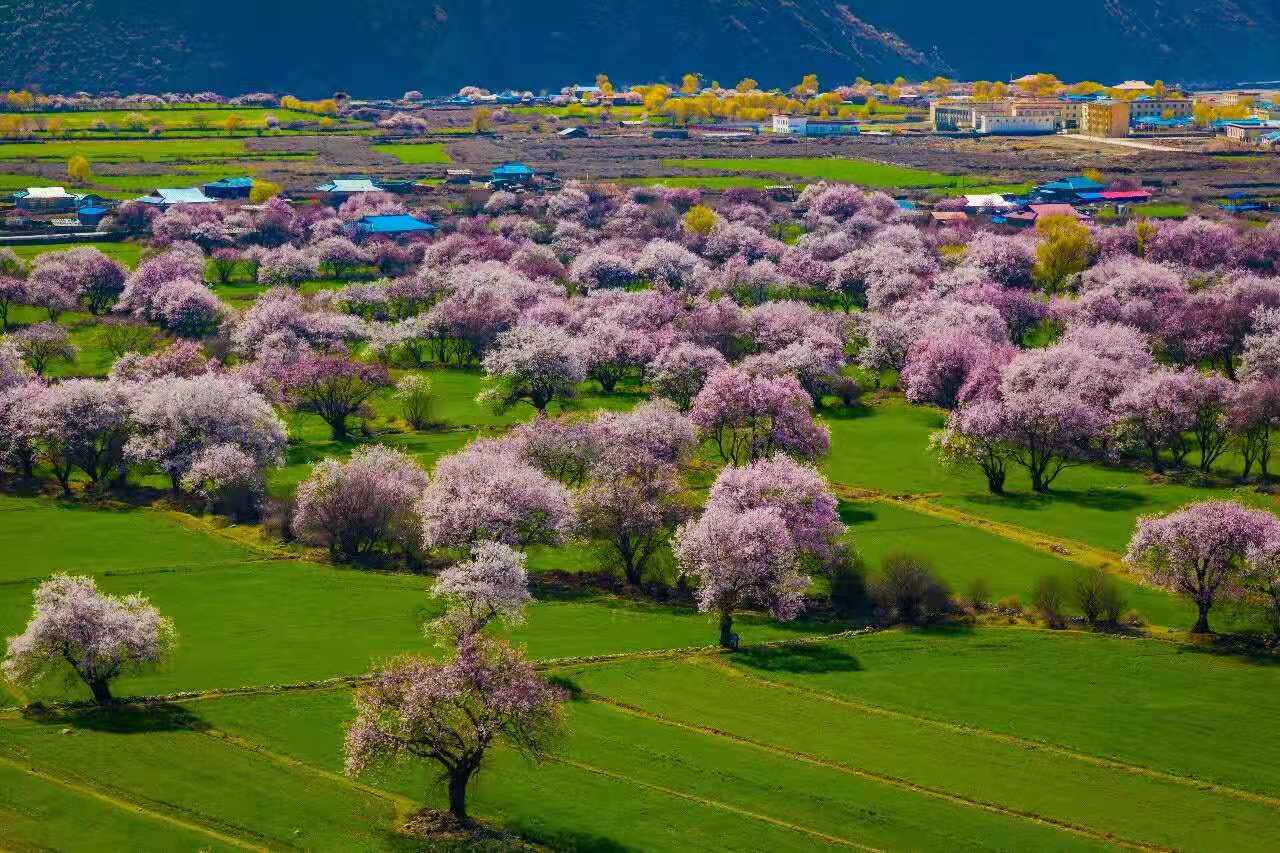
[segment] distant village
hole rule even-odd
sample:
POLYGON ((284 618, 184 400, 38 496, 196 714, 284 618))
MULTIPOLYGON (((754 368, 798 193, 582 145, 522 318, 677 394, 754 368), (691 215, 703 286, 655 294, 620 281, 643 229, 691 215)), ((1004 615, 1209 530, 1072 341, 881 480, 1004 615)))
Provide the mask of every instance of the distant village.
MULTIPOLYGON (((619 87, 600 74, 593 83, 568 85, 555 95, 512 90, 493 92, 472 85, 438 97, 411 90, 394 99, 358 99, 341 92, 317 102, 259 92, 230 99, 213 93, 149 95, 44 95, 11 91, 0 100, 0 144, 61 139, 131 139, 139 119, 116 121, 110 116, 156 115, 188 108, 279 110, 294 117, 284 122, 269 114, 256 134, 361 132, 386 142, 502 135, 515 115, 527 120, 520 133, 552 135, 566 141, 596 137, 721 142, 757 139, 834 139, 872 135, 912 138, 970 139, 1064 135, 1159 152, 1168 140, 1222 145, 1238 151, 1280 152, 1280 92, 1265 90, 1187 92, 1159 81, 1127 80, 1109 86, 1092 82, 1066 83, 1041 72, 1003 82, 934 80, 872 84, 865 80, 824 90, 812 74, 790 89, 763 89, 749 78, 728 89, 690 73, 677 85, 655 84, 619 87), (63 128, 60 115, 89 111, 109 117, 73 134, 63 128)), ((54 184, 19 188, 0 207, 0 242, 116 237, 149 221, 147 216, 117 216, 119 208, 156 210, 218 203, 251 207, 278 193, 296 202, 337 206, 359 195, 381 193, 411 196, 416 209, 427 210, 429 198, 478 209, 493 192, 534 193, 559 189, 563 182, 556 169, 509 160, 490 167, 467 162, 434 168, 431 178, 342 173, 308 185, 279 187, 236 173, 193 186, 158 187, 131 200, 54 184)), ((917 216, 940 228, 980 217, 997 227, 1022 228, 1045 216, 1066 214, 1084 219, 1123 220, 1127 210, 1153 202, 1167 181, 1139 176, 1107 179, 1095 171, 1030 183, 1015 192, 897 193, 904 216, 917 216)), ((428 213, 373 217, 349 224, 350 237, 428 235, 437 229, 428 213)), ((1225 214, 1251 214, 1276 208, 1274 194, 1233 190, 1215 202, 1225 214)), ((780 183, 763 188, 780 201, 795 196, 796 185, 780 183)), ((207 132, 234 134, 239 128, 229 119, 207 132)), ((143 138, 165 137, 165 128, 153 125, 143 138)))

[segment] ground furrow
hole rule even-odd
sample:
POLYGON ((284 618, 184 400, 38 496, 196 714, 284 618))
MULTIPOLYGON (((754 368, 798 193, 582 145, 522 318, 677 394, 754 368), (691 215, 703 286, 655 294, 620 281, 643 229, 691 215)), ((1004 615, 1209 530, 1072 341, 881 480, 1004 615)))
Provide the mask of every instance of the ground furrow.
POLYGON ((757 676, 737 668, 728 667, 721 661, 709 661, 694 664, 713 666, 719 671, 765 686, 868 714, 906 721, 954 733, 972 736, 1025 749, 1041 751, 1090 765, 1138 775, 1194 789, 1198 791, 1215 793, 1280 809, 1280 798, 1228 786, 1196 778, 1136 765, 1113 758, 1082 753, 1057 744, 1029 739, 968 725, 883 707, 813 689, 757 676))
POLYGON ((852 776, 964 807, 973 808, 1011 818, 1050 827, 1096 841, 1144 851, 1166 851, 1171 849, 1161 845, 1125 838, 1101 829, 975 798, 943 789, 919 784, 906 779, 876 772, 782 747, 719 729, 676 720, 595 693, 586 693, 585 697, 615 710, 667 726, 744 745, 774 755, 847 774, 852 776))
POLYGON ((576 760, 554 755, 550 761, 631 785, 682 799, 712 808, 745 817, 780 828, 791 830, 828 843, 873 853, 883 853, 877 848, 871 847, 846 838, 830 835, 811 828, 716 800, 706 798, 676 789, 637 780, 631 777, 576 760))
POLYGON ((93 786, 48 773, 1 755, 0 762, 44 781, 140 816, 204 835, 214 840, 243 850, 266 851, 270 848, 226 833, 200 823, 148 808, 135 802, 109 794, 93 786))

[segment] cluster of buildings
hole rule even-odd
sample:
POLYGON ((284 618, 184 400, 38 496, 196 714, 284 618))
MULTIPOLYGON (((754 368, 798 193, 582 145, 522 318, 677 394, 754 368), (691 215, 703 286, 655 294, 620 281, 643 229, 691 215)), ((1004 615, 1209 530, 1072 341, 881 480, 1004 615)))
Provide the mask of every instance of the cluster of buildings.
POLYGON ((947 225, 966 221, 973 215, 989 216, 991 223, 1019 227, 1031 227, 1041 218, 1048 216, 1068 216, 1085 219, 1102 207, 1113 207, 1120 212, 1130 205, 1148 203, 1152 197, 1152 191, 1144 188, 1132 189, 1113 189, 1084 175, 1075 175, 1037 185, 1024 194, 970 194, 964 196, 964 210, 933 211, 931 215, 935 224, 947 225))
POLYGON ((983 135, 1031 135, 1073 130, 1082 134, 1101 137, 1125 137, 1136 130, 1191 126, 1195 104, 1190 98, 1146 95, 1129 100, 1116 99, 1098 95, 1064 95, 1048 99, 1008 98, 993 100, 936 100, 930 104, 930 121, 937 132, 965 131, 983 135))

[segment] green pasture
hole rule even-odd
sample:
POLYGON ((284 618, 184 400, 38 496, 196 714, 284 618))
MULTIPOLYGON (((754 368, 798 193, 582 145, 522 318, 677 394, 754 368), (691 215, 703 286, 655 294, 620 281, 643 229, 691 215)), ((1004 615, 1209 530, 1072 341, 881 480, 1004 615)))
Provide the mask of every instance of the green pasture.
POLYGON ((753 173, 767 173, 811 179, 852 183, 871 188, 915 188, 920 189, 939 188, 962 189, 992 185, 989 179, 975 175, 953 175, 861 159, 829 157, 803 158, 702 158, 670 159, 661 161, 663 166, 685 170, 696 169, 753 173))
POLYGON ((452 159, 445 148, 444 143, 429 143, 379 144, 370 145, 370 150, 376 152, 388 155, 405 164, 446 164, 451 163, 452 159))
POLYGON ((65 160, 78 155, 86 157, 92 163, 150 163, 236 161, 246 159, 294 159, 314 156, 309 152, 262 151, 248 149, 242 139, 162 139, 151 140, 73 140, 27 143, 12 143, 0 144, 0 160, 65 160))
POLYGON ((234 115, 242 120, 241 128, 264 128, 267 116, 275 116, 281 123, 298 122, 317 122, 320 116, 300 111, 278 108, 248 107, 205 107, 176 106, 162 109, 69 111, 22 113, 23 117, 33 121, 43 129, 50 119, 58 119, 66 131, 92 130, 100 123, 112 130, 126 129, 126 116, 141 116, 144 130, 159 123, 167 130, 223 130, 228 117, 234 115))

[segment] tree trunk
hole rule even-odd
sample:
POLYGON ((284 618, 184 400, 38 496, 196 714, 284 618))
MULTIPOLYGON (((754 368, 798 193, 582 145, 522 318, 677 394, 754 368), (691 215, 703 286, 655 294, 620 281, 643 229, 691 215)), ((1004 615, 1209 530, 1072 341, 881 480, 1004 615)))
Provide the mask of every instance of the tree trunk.
POLYGON ((722 647, 736 650, 736 645, 732 631, 733 618, 732 611, 727 609, 721 611, 720 618, 720 635, 719 642, 722 647))
POLYGON ((104 706, 112 704, 113 698, 110 691, 108 682, 104 679, 86 681, 97 703, 104 706))
POLYGON ((1198 619, 1191 631, 1192 634, 1208 634, 1212 633, 1208 620, 1208 614, 1210 607, 1210 603, 1197 602, 1198 608, 1198 619))
POLYGON ((346 422, 346 415, 330 419, 329 418, 328 423, 331 429, 331 438, 335 441, 342 441, 346 440, 348 433, 346 422))
POLYGON ((451 772, 448 782, 449 806, 450 812, 465 825, 470 823, 467 813, 466 804, 467 788, 471 774, 470 770, 463 769, 451 772))
POLYGON ((1006 477, 1006 473, 1002 470, 987 469, 985 472, 990 494, 1001 495, 1004 493, 1004 485, 1006 477))

